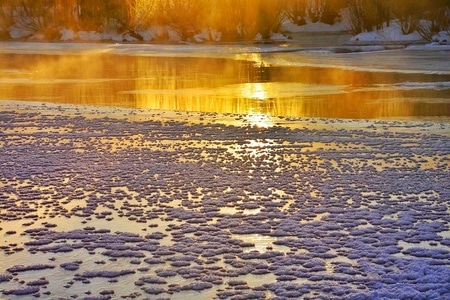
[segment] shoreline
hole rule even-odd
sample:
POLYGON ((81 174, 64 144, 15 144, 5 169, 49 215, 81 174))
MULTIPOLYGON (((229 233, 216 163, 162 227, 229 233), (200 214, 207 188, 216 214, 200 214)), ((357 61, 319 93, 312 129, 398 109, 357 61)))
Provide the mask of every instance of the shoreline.
MULTIPOLYGON (((61 114, 72 116, 77 116, 82 115, 88 118, 99 118, 108 117, 133 121, 142 122, 150 120, 154 120, 163 122, 170 121, 176 121, 181 123, 194 124, 213 124, 215 123, 239 127, 250 126, 258 126, 258 122, 253 122, 244 115, 225 113, 194 112, 188 111, 174 111, 150 109, 140 109, 119 107, 53 103, 49 102, 9 100, 0 100, 0 111, 10 111, 27 112, 34 111, 43 112, 55 115, 61 114)), ((269 116, 272 119, 270 127, 285 127, 291 129, 297 129, 302 128, 336 130, 343 129, 355 129, 372 131, 377 130, 384 132, 400 132, 429 133, 437 134, 445 136, 450 136, 450 120, 441 121, 439 117, 435 118, 431 117, 425 121, 414 120, 370 119, 339 119, 304 117, 293 117, 269 116)))
POLYGON ((214 49, 216 54, 225 55, 248 54, 246 53, 270 54, 296 52, 318 51, 328 49, 331 53, 342 54, 349 53, 400 50, 417 51, 421 50, 432 51, 450 51, 450 45, 430 45, 425 43, 385 41, 371 42, 357 41, 338 45, 326 46, 302 46, 294 41, 275 41, 268 43, 225 43, 221 44, 213 43, 190 44, 162 43, 129 43, 79 41, 75 42, 52 41, 0 41, 0 53, 7 54, 61 54, 61 51, 66 51, 70 49, 71 53, 64 53, 68 55, 81 54, 86 54, 86 51, 96 51, 91 54, 141 55, 159 55, 163 56, 180 55, 198 55, 202 56, 211 54, 214 49), (121 52, 121 48, 125 48, 129 51, 132 46, 136 51, 127 53, 121 52), (150 52, 159 49, 167 52, 157 53, 150 52), (38 45, 47 46, 43 48, 32 47, 38 45), (148 53, 142 52, 149 49, 148 53))

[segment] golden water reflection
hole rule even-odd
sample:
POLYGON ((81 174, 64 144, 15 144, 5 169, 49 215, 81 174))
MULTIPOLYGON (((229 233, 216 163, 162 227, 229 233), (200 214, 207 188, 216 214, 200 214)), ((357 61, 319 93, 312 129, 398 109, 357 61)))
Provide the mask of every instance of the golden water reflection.
POLYGON ((250 125, 255 126, 262 128, 268 128, 273 126, 274 122, 271 117, 268 113, 264 113, 258 112, 253 109, 250 109, 248 113, 249 114, 244 115, 244 119, 245 123, 250 125))
POLYGON ((357 71, 335 68, 303 67, 272 67, 264 63, 263 54, 254 54, 236 59, 181 57, 141 57, 104 55, 28 55, 0 54, 0 99, 23 100, 128 107, 144 109, 154 109, 229 113, 246 115, 255 125, 265 127, 271 126, 271 116, 345 118, 394 118, 450 115, 449 89, 417 88, 410 89, 402 87, 402 83, 419 82, 449 82, 449 75, 382 73, 357 71))

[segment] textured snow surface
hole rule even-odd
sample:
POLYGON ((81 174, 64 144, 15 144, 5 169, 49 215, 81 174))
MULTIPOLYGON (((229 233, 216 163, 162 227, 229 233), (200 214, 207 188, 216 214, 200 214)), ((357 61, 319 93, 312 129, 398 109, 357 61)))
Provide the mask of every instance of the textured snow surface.
POLYGON ((127 298, 216 299, 313 298, 342 299, 444 299, 450 297, 450 244, 449 215, 450 129, 448 124, 376 121, 349 121, 318 119, 281 119, 279 126, 261 128, 245 124, 244 116, 227 116, 242 121, 241 127, 218 122, 219 115, 201 114, 202 122, 189 122, 188 113, 177 113, 173 119, 158 119, 158 113, 144 119, 139 110, 116 110, 122 117, 76 113, 66 113, 62 106, 39 105, 31 109, 17 105, 16 110, 0 110, 0 212, 2 244, 0 255, 0 291, 7 299, 28 299, 34 297, 62 299, 77 298, 98 299, 127 298))

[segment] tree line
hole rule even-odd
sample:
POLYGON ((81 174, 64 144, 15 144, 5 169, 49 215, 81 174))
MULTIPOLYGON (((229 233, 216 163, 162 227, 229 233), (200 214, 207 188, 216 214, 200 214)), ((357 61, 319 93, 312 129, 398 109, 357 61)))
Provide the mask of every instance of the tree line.
POLYGON ((138 39, 142 39, 141 32, 156 25, 163 28, 156 39, 168 39, 167 32, 163 29, 169 27, 177 32, 182 40, 189 40, 203 29, 221 33, 221 41, 244 41, 253 40, 258 33, 263 38, 269 38, 272 33, 279 32, 282 22, 288 20, 298 25, 305 25, 307 21, 333 24, 345 18, 348 22, 348 30, 353 34, 380 29, 390 24, 391 20, 397 19, 401 25, 403 33, 407 34, 417 30, 425 39, 430 39, 434 33, 444 30, 450 31, 450 0, 284 0, 39 0, 0 0, 0 38, 8 38, 11 26, 30 34, 41 33, 48 39, 59 39, 61 27, 75 31, 103 31, 112 30, 131 33, 138 39))

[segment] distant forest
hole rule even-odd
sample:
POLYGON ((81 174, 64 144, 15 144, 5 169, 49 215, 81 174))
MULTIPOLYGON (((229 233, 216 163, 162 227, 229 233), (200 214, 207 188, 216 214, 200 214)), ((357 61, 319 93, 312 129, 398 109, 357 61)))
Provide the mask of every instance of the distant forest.
MULTIPOLYGON (((442 31, 450 31, 450 0, 47 0, 43 1, 29 0, 0 0, 0 39, 9 39, 11 27, 31 35, 39 33, 49 40, 58 40, 61 36, 61 28, 69 29, 75 32, 84 31, 115 31, 119 33, 128 32, 138 39, 142 39, 141 33, 153 27, 169 28, 177 33, 182 40, 189 40, 203 29, 221 33, 221 41, 252 41, 258 33, 263 38, 269 38, 272 33, 279 32, 282 22, 288 20, 300 26, 309 22, 320 22, 331 24, 345 19, 348 23, 348 30, 355 35, 362 32, 370 31, 388 26, 393 19, 398 20, 404 34, 418 31, 426 40, 431 40, 433 34, 442 31)), ((154 40, 168 40, 168 33, 163 30, 154 40)))

